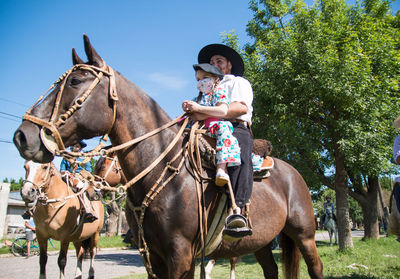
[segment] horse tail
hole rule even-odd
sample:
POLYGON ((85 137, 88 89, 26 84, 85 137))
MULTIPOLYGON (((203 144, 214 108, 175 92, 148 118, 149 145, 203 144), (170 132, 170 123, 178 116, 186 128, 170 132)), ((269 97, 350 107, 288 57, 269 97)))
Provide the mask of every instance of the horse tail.
POLYGON ((279 236, 280 242, 280 246, 282 250, 282 258, 284 278, 287 279, 297 279, 299 274, 299 268, 300 258, 301 256, 299 248, 295 245, 294 241, 285 234, 283 233, 282 232, 279 236))

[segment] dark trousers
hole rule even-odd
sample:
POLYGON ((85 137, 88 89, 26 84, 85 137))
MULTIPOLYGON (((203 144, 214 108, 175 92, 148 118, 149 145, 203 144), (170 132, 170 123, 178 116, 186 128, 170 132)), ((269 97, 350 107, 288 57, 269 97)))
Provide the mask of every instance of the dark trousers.
POLYGON ((253 137, 249 129, 242 123, 232 123, 234 128, 233 135, 237 138, 240 147, 241 165, 232 167, 228 167, 228 172, 233 190, 235 198, 236 203, 238 207, 243 208, 249 200, 251 196, 253 185, 253 168, 251 156, 252 151, 253 147, 253 137))

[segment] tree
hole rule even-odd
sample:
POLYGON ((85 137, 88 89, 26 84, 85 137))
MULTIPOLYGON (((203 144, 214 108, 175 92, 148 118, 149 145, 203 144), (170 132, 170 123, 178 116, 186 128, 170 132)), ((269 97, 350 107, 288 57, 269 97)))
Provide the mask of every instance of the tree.
POLYGON ((249 6, 254 12, 254 17, 247 26, 247 32, 255 41, 246 45, 246 76, 252 84, 255 95, 253 124, 255 136, 270 139, 274 146, 274 155, 282 158, 294 165, 302 174, 311 188, 317 190, 324 185, 336 191, 336 202, 339 236, 339 249, 351 248, 353 244, 349 227, 349 194, 359 202, 370 225, 370 233, 377 227, 377 184, 379 175, 390 172, 393 166, 390 162, 391 147, 395 132, 391 125, 398 113, 395 105, 399 96, 400 34, 395 22, 399 21, 389 13, 389 3, 379 0, 366 0, 361 5, 349 6, 342 0, 324 0, 309 7, 302 1, 253 1, 249 6))

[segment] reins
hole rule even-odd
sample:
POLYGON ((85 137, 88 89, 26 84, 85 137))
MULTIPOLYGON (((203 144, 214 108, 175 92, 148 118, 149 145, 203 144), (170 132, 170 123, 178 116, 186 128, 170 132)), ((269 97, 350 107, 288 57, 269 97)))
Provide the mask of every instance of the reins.
MULTIPOLYGON (((24 116, 23 119, 34 123, 42 127, 41 132, 42 141, 46 148, 55 155, 60 155, 69 160, 75 157, 85 157, 84 161, 98 155, 103 156, 124 149, 142 141, 176 124, 184 119, 181 127, 175 137, 163 152, 147 167, 125 184, 114 191, 125 192, 133 185, 145 176, 158 164, 162 161, 178 142, 184 132, 189 119, 183 114, 160 127, 141 136, 119 145, 109 148, 104 148, 102 142, 92 150, 88 152, 68 152, 65 147, 64 143, 58 130, 84 103, 88 98, 93 90, 105 75, 109 77, 109 95, 113 102, 113 118, 112 123, 102 140, 106 141, 113 127, 116 120, 116 103, 118 99, 115 80, 115 74, 111 67, 105 65, 101 68, 90 65, 83 64, 79 64, 74 66, 65 73, 49 88, 27 112, 24 116), (56 119, 59 109, 62 96, 66 82, 71 73, 76 70, 86 70, 92 73, 96 78, 85 91, 78 97, 70 108, 56 119), (60 85, 49 121, 42 119, 31 114, 33 109, 56 84, 60 85), (49 136, 52 136, 57 146, 53 149, 46 144, 45 139, 49 140, 49 136)), ((150 258, 150 253, 144 235, 143 223, 146 210, 154 199, 175 176, 180 173, 187 156, 191 165, 196 183, 198 201, 200 232, 200 238, 202 254, 202 279, 204 276, 204 251, 207 222, 205 213, 204 188, 203 181, 209 178, 202 177, 202 171, 200 155, 198 144, 199 133, 195 131, 199 128, 196 121, 190 132, 189 140, 184 146, 165 166, 160 176, 151 188, 143 200, 141 205, 137 207, 133 205, 131 201, 127 198, 127 204, 134 214, 138 227, 138 247, 148 274, 154 278, 158 277, 153 273, 150 258), (176 167, 173 164, 181 157, 176 167), (168 177, 168 171, 172 173, 168 177)), ((57 199, 47 200, 47 203, 65 201, 84 192, 87 189, 83 189, 79 192, 69 196, 57 199)), ((94 181, 95 177, 89 173, 85 178, 94 181)), ((107 188, 102 186, 100 188, 107 188)))

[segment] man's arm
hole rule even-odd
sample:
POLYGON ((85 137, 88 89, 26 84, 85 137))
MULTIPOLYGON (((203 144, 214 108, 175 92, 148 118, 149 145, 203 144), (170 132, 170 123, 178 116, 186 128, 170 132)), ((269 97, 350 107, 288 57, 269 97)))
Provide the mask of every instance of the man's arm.
POLYGON ((25 226, 33 231, 35 231, 35 227, 30 226, 28 221, 26 221, 25 224, 25 226))
POLYGON ((238 117, 247 113, 248 109, 246 105, 244 103, 240 102, 232 102, 229 107, 226 117, 228 119, 234 119, 238 117))

